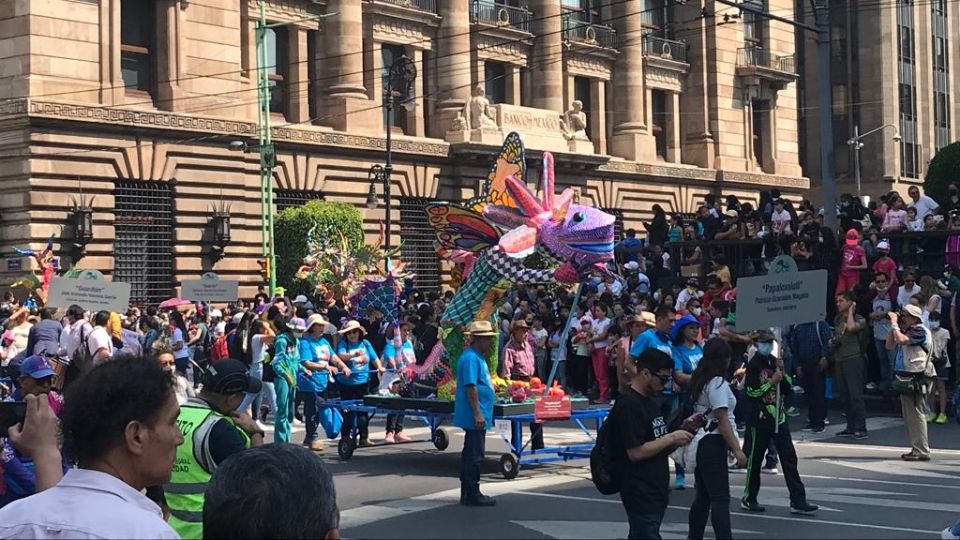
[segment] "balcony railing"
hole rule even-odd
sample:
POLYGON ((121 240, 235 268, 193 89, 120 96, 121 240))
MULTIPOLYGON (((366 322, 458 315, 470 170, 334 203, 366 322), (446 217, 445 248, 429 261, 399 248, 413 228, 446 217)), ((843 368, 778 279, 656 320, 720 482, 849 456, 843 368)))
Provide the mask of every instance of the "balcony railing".
POLYGON ((531 12, 525 7, 519 7, 487 1, 476 0, 473 2, 472 19, 472 23, 480 23, 501 26, 509 26, 525 32, 530 32, 530 23, 532 16, 531 12))
POLYGON ((616 49, 618 45, 617 35, 614 28, 604 25, 591 23, 577 19, 568 14, 563 17, 562 23, 563 39, 572 42, 587 44, 609 49, 616 49))
POLYGON ((437 13, 437 5, 436 0, 378 0, 387 3, 431 13, 437 13))
POLYGON ((683 63, 687 63, 687 45, 684 41, 667 39, 649 34, 643 36, 643 54, 646 56, 651 56, 664 58, 683 63))
POLYGON ((757 47, 747 47, 738 50, 737 67, 755 67, 764 68, 793 75, 797 75, 794 55, 776 55, 769 50, 757 47))

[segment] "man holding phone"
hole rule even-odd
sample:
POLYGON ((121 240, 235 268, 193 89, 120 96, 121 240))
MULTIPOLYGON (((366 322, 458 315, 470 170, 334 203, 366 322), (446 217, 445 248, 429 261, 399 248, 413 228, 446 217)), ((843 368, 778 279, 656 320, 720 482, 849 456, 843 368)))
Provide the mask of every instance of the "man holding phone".
MULTIPOLYGON (((51 384, 54 373, 47 359, 37 355, 26 358, 21 365, 17 387, 4 405, 12 410, 16 408, 18 412, 27 410, 20 404, 29 396, 45 397, 54 415, 58 415, 62 407, 62 397, 51 390, 51 384)), ((11 438, 4 438, 0 457, 3 473, 3 480, 6 486, 6 493, 0 497, 0 508, 13 501, 27 497, 37 492, 36 467, 30 455, 21 453, 12 443, 11 438)), ((11 425, 24 422, 22 417, 9 419, 11 425)), ((0 426, 4 429, 9 426, 0 426)), ((8 416, 6 410, 4 416, 8 416)))

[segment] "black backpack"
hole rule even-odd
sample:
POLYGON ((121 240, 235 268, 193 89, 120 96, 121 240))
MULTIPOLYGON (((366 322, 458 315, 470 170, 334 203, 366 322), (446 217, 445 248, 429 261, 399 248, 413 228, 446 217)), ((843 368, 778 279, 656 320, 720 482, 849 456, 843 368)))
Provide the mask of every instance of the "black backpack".
POLYGON ((600 493, 606 495, 612 495, 620 492, 621 488, 619 469, 612 454, 611 433, 614 428, 613 424, 616 413, 616 403, 599 429, 595 445, 590 454, 590 468, 591 478, 600 493))

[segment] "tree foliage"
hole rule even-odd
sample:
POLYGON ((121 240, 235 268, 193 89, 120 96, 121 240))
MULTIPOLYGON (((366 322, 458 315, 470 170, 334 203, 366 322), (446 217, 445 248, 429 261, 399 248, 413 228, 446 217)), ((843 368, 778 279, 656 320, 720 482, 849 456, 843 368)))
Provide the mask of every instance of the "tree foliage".
POLYGON ((364 245, 364 237, 361 212, 356 208, 346 203, 313 200, 302 206, 287 208, 276 217, 274 238, 276 243, 277 263, 277 282, 287 288, 288 294, 305 291, 313 288, 310 284, 301 282, 294 277, 309 253, 310 239, 340 239, 340 235, 353 245, 364 245))
POLYGON ((948 200, 948 186, 951 182, 960 181, 960 142, 955 142, 939 150, 929 164, 924 182, 924 191, 942 205, 948 200))

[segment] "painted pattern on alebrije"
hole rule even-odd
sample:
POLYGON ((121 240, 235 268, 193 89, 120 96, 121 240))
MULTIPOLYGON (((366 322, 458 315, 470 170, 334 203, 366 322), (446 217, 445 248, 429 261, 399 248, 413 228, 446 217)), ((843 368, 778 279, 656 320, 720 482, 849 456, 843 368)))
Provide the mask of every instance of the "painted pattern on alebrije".
POLYGON ((398 320, 398 297, 395 280, 389 275, 386 279, 378 281, 370 279, 364 280, 363 285, 350 299, 352 305, 351 317, 356 319, 364 317, 370 307, 374 307, 384 314, 384 318, 388 323, 392 324, 398 320))
POLYGON ((458 325, 467 325, 472 321, 477 310, 487 293, 503 277, 490 266, 485 252, 476 262, 471 271, 469 279, 463 284, 451 302, 446 308, 441 318, 441 322, 449 322, 458 325))

